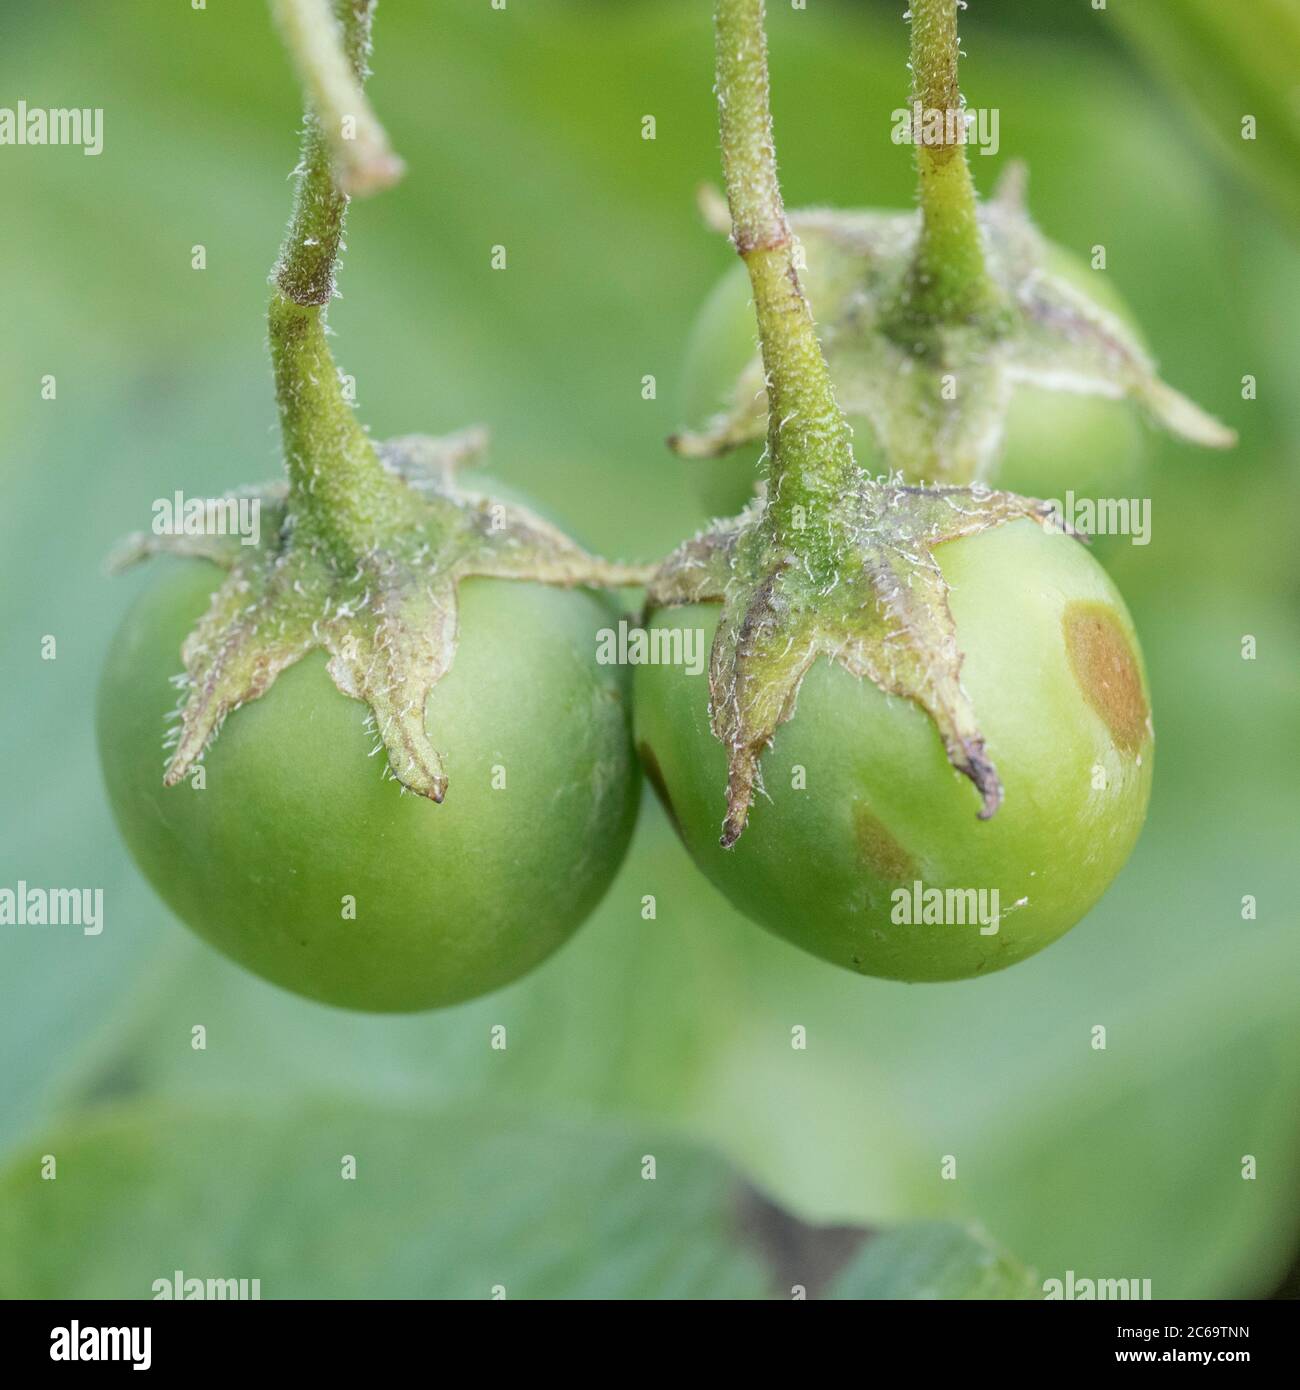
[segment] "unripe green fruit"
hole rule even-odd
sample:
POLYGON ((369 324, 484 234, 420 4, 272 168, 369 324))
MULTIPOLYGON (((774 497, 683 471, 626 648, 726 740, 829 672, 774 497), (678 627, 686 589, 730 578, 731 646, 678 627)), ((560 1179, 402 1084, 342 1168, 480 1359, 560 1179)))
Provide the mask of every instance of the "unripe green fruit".
POLYGON ((611 622, 612 604, 590 592, 503 580, 469 579, 460 586, 460 638, 454 664, 426 702, 428 727, 448 767, 449 788, 443 805, 406 792, 389 777, 364 705, 339 693, 318 650, 282 673, 268 692, 233 713, 201 763, 205 785, 162 786, 163 738, 177 695, 169 680, 181 669, 180 649, 222 575, 205 563, 168 564, 129 613, 111 651, 99 694, 98 733, 105 778, 118 826, 140 868, 170 907, 205 940, 262 977, 313 999, 358 1010, 408 1011, 450 1004, 493 990, 528 972, 561 946, 601 899, 623 858, 635 818, 639 777, 630 741, 625 671, 595 664, 596 631, 611 622))
MULTIPOLYGON (((793 713, 761 760, 764 788, 734 849, 718 846, 727 778, 726 751, 710 730, 708 681, 669 664, 638 667, 635 688, 637 746, 694 862, 742 913, 815 955, 864 974, 909 981, 961 979, 1004 968, 1047 946, 1087 914, 1125 863, 1141 830, 1149 798, 1153 752, 1147 688, 1131 617, 1106 573, 1077 542, 1022 520, 936 546, 964 659, 961 673, 1004 788, 1003 804, 990 820, 977 819, 978 796, 950 764, 935 726, 921 709, 822 659, 807 672, 793 713), (963 893, 965 923, 906 920, 934 889, 963 893), (996 931, 972 916, 997 901, 996 931)), ((653 627, 701 627, 711 641, 719 608, 702 605, 662 609, 650 619, 653 627)))
MULTIPOLYGON (((1015 388, 1008 410, 1000 460, 991 475, 981 480, 1006 491, 1062 501, 1071 489, 1078 498, 1142 496, 1149 428, 1134 405, 1127 401, 1022 383, 1015 388)), ((748 272, 737 263, 716 284, 696 317, 688 342, 680 396, 680 418, 694 429, 731 403, 739 377, 758 349, 748 272)), ((759 477, 762 441, 741 446, 721 457, 689 460, 688 465, 703 508, 710 516, 732 516, 749 501, 759 477)), ((820 253, 814 233, 803 232, 807 261, 799 275, 819 323, 835 318, 854 285, 844 281, 842 262, 820 253)), ((1103 272, 1096 272, 1060 247, 1051 246, 1045 265, 1046 271, 1083 292, 1142 340, 1131 314, 1103 272)), ((847 411, 854 434, 854 455, 868 474, 879 475, 887 469, 867 417, 847 411)), ((833 380, 840 356, 849 346, 842 335, 825 344, 833 380)), ((904 476, 911 483, 936 481, 904 476)))

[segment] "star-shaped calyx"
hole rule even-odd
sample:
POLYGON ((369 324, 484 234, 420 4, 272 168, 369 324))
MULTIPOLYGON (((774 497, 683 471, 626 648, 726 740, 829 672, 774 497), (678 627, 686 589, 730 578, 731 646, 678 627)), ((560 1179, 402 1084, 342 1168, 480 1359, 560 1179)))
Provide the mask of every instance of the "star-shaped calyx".
POLYGON ((272 274, 268 326, 287 482, 231 496, 259 505, 258 543, 249 546, 242 535, 143 535, 131 538, 117 556, 118 567, 158 551, 207 558, 228 572, 183 647, 182 702, 163 781, 176 785, 215 738, 226 715, 267 692, 280 673, 318 647, 328 653, 327 669, 339 691, 368 705, 392 775, 410 791, 442 802, 449 781, 425 718, 429 693, 453 664, 458 638, 458 585, 471 576, 601 588, 644 583, 648 573, 595 558, 529 509, 461 487, 456 470, 480 454, 486 439, 478 430, 440 439, 410 435, 376 445, 357 419, 329 345, 326 312, 333 298, 349 194, 384 187, 401 170, 360 90, 368 71, 373 0, 289 4, 276 7, 309 98, 292 218, 272 274), (357 127, 355 143, 337 124, 346 114, 357 127))
POLYGON ((236 535, 170 536, 138 535, 125 542, 115 561, 117 568, 162 551, 208 559, 227 571, 206 612, 182 646, 184 702, 163 781, 174 786, 203 754, 228 714, 267 691, 281 672, 318 647, 329 653, 328 671, 339 691, 369 705, 393 775, 404 787, 441 803, 448 779, 424 718, 429 693, 452 666, 457 644, 457 587, 473 576, 599 588, 644 583, 647 572, 593 558, 555 527, 526 508, 464 489, 456 469, 482 451, 481 430, 440 439, 407 435, 376 447, 384 481, 384 524, 373 543, 344 546, 315 532, 285 483, 234 495, 260 504, 260 540, 250 547, 236 535))
MULTIPOLYGON (((1161 379, 1154 362, 1128 324, 1100 305, 1061 271, 1063 256, 1036 230, 1024 206, 1024 166, 1012 165, 1004 175, 993 199, 977 208, 984 262, 999 299, 996 312, 963 321, 935 322, 908 316, 907 304, 922 222, 921 213, 812 210, 788 214, 804 260, 801 270, 817 310, 819 334, 842 410, 869 421, 881 468, 913 482, 994 481, 1012 395, 1020 386, 1130 400, 1156 425, 1194 444, 1223 448, 1235 443, 1235 434, 1161 379)), ((768 425, 764 369, 757 351, 728 394, 726 407, 696 429, 673 436, 670 442, 680 455, 709 459, 764 437, 768 425)), ((703 206, 709 222, 729 232, 729 216, 706 196, 703 206)))
POLYGON ((664 560, 648 591, 648 609, 707 602, 723 605, 710 656, 710 725, 728 755, 727 810, 720 843, 731 847, 743 831, 755 793, 762 790, 760 760, 782 723, 793 717, 801 681, 816 660, 825 657, 890 694, 911 699, 927 713, 941 734, 950 764, 973 782, 981 797, 980 818, 993 816, 1003 794, 995 767, 987 757, 975 710, 961 683, 962 652, 948 601, 948 586, 933 553, 938 545, 1024 517, 1059 530, 1050 504, 976 486, 926 489, 871 479, 857 470, 818 520, 801 515, 796 529, 761 495, 739 518, 715 523, 664 560))

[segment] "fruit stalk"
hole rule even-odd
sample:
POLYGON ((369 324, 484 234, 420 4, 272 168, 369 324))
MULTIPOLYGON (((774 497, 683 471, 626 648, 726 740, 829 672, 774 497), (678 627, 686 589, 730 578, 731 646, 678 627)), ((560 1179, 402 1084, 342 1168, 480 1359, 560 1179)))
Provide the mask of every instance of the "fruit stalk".
POLYGON ((986 267, 974 187, 965 149, 965 116, 959 84, 958 10, 962 0, 911 0, 912 137, 916 152, 922 226, 907 286, 906 317, 934 322, 956 322, 978 317, 996 306, 998 295, 986 267))
POLYGON ((778 182, 771 122, 763 0, 719 0, 716 10, 717 86, 722 151, 734 246, 749 271, 768 393, 768 446, 766 463, 769 513, 779 532, 804 529, 811 516, 833 514, 837 501, 859 478, 851 447, 851 431, 837 403, 808 302, 799 279, 795 242, 786 216, 778 182))
POLYGON ((365 196, 392 185, 403 175, 404 165, 391 148, 387 135, 362 91, 374 0, 336 0, 343 9, 336 22, 329 0, 272 0, 273 12, 331 156, 338 187, 346 194, 365 196))
POLYGON ((336 553, 364 553, 396 518, 395 489, 345 395, 326 335, 326 313, 332 297, 349 197, 339 186, 332 150, 332 122, 346 119, 332 90, 341 63, 358 97, 367 69, 374 0, 340 0, 335 15, 327 5, 285 0, 276 7, 300 68, 317 74, 304 79, 308 99, 293 215, 271 278, 274 290, 268 313, 269 336, 291 501, 297 525, 336 553), (334 55, 329 63, 320 59, 325 51, 334 55))

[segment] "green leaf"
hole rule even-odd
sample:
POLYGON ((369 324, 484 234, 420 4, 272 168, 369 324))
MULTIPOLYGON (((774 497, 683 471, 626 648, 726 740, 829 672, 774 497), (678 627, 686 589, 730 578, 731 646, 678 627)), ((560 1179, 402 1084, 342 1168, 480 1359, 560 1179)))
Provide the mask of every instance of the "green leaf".
POLYGON ((896 1300, 1025 1300, 1043 1297, 1041 1286, 1031 1272, 1000 1250, 978 1229, 937 1222, 919 1224, 885 1232, 865 1244, 848 1266, 834 1279, 827 1295, 834 1298, 896 1300))
POLYGON ((649 1143, 632 1135, 553 1123, 524 1126, 501 1117, 454 1114, 429 1119, 362 1107, 324 1105, 269 1113, 142 1106, 95 1116, 43 1143, 57 1162, 57 1178, 43 1181, 36 1153, 14 1161, 0 1179, 0 1292, 6 1297, 151 1297, 153 1282, 181 1270, 192 1277, 261 1279, 261 1297, 489 1298, 498 1284, 512 1297, 755 1296, 764 1286, 758 1257, 732 1250, 732 1178, 721 1164, 677 1142, 649 1143), (655 1181, 642 1179, 642 1155, 657 1159, 655 1181), (356 1161, 356 1179, 342 1176, 349 1155, 356 1161))
POLYGON ((633 1126, 574 1124, 475 1109, 419 1117, 372 1107, 325 1103, 271 1112, 143 1105, 90 1115, 0 1172, 0 1295, 6 1298, 85 1297, 148 1298, 178 1270, 189 1279, 259 1279, 261 1297, 491 1298, 660 1298, 747 1298, 816 1295, 831 1278, 833 1297, 1022 1297, 1012 1262, 963 1232, 929 1228, 871 1240, 863 1230, 809 1228, 747 1187, 724 1162, 695 1146, 633 1126), (834 1277, 862 1249, 879 1253, 834 1277))

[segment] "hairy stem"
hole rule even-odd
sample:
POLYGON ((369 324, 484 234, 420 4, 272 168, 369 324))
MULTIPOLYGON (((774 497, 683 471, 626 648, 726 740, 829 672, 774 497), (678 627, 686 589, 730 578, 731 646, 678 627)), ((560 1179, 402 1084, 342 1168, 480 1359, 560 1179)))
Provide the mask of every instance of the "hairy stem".
POLYGON ((908 315, 942 323, 970 319, 994 308, 999 298, 987 272, 977 216, 976 196, 965 149, 965 125, 958 78, 959 52, 958 21, 959 0, 911 0, 911 44, 913 139, 916 150, 922 227, 908 288, 908 315))
MULTIPOLYGON (((394 487, 345 395, 326 337, 326 310, 332 298, 348 197, 336 184, 322 112, 310 107, 306 116, 293 214, 272 278, 275 289, 268 313, 269 336, 291 501, 299 526, 345 553, 366 549, 379 527, 392 517, 394 487)), ((338 0, 338 19, 323 3, 319 6, 286 0, 278 8, 293 12, 296 20, 315 26, 308 48, 315 51, 327 42, 337 53, 358 93, 366 72, 374 0, 338 0)), ((316 96, 315 88, 308 82, 309 103, 316 96)))
POLYGON ((808 303, 798 277, 794 240, 784 210, 777 174, 771 123, 763 0, 718 0, 716 11, 717 88, 724 169, 735 247, 748 269, 754 298, 769 404, 767 467, 769 510, 780 529, 801 529, 811 514, 830 507, 859 476, 852 454, 851 432, 837 404, 808 303))
POLYGON ((340 24, 331 8, 330 0, 272 0, 272 9, 303 86, 311 112, 331 155, 337 185, 345 194, 362 196, 382 190, 401 178, 404 167, 363 93, 372 0, 343 0, 345 11, 340 24))

